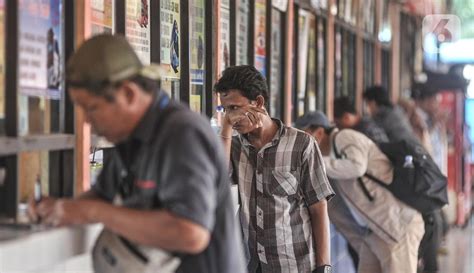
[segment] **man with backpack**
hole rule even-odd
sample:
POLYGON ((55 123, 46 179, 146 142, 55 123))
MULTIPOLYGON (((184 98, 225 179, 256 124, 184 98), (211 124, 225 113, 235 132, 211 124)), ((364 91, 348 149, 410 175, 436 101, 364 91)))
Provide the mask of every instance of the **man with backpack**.
POLYGON ((354 240, 342 232, 356 249, 360 258, 358 270, 359 273, 415 273, 417 269, 418 247, 424 233, 424 224, 420 213, 397 198, 384 186, 369 178, 365 174, 373 176, 388 185, 393 179, 393 166, 385 154, 381 152, 377 145, 365 136, 351 129, 338 130, 330 126, 328 119, 322 112, 311 112, 301 117, 296 121, 297 127, 304 130, 318 140, 323 155, 328 177, 333 179, 333 185, 341 195, 359 226, 365 230, 359 243, 353 244, 354 240))
MULTIPOLYGON (((413 187, 420 189, 425 189, 425 193, 433 194, 435 203, 429 203, 433 200, 410 197, 408 203, 413 207, 417 207, 422 213, 425 224, 425 235, 420 247, 420 255, 423 259, 425 264, 424 272, 437 272, 438 268, 437 263, 437 256, 436 249, 439 244, 439 236, 436 234, 438 229, 436 220, 438 211, 447 201, 446 179, 431 158, 412 129, 408 120, 401 109, 390 102, 389 95, 385 88, 378 86, 367 88, 363 95, 367 106, 368 112, 377 124, 385 130, 389 139, 392 144, 387 146, 390 152, 397 153, 402 157, 400 151, 408 148, 414 151, 410 154, 416 154, 415 158, 420 159, 422 165, 431 176, 427 177, 412 175, 413 181, 411 181, 413 187), (431 191, 427 191, 428 187, 431 191)), ((393 183, 391 186, 399 198, 407 196, 404 191, 408 189, 405 182, 406 178, 398 180, 402 183, 393 183)), ((397 158, 398 162, 403 161, 405 158, 397 158)), ((409 175, 408 171, 405 175, 409 175)))

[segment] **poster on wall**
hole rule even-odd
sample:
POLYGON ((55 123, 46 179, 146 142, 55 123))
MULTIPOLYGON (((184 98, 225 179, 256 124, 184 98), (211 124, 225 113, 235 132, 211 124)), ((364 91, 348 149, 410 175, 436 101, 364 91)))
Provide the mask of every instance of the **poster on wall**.
POLYGON ((282 92, 281 88, 282 76, 281 78, 282 72, 282 47, 281 49, 282 41, 282 37, 280 28, 281 24, 281 12, 273 10, 272 15, 272 24, 271 57, 271 71, 270 94, 270 114, 275 117, 281 118, 281 96, 282 92))
POLYGON ((230 66, 230 0, 222 0, 220 9, 221 13, 220 23, 221 27, 220 48, 220 61, 221 59, 220 68, 220 72, 221 72, 230 66))
POLYGON ((308 49, 309 27, 309 23, 310 13, 304 10, 300 9, 298 19, 299 34, 298 41, 298 74, 297 78, 298 110, 298 114, 299 116, 304 114, 304 107, 306 91, 307 66, 308 64, 308 49))
POLYGON ((190 94, 192 101, 190 99, 190 107, 193 111, 200 112, 204 109, 202 107, 204 98, 205 52, 205 9, 204 0, 196 0, 190 6, 189 14, 190 14, 189 20, 190 34, 189 40, 190 60, 190 94))
POLYGON ((34 0, 23 0, 19 2, 19 93, 25 95, 57 100, 61 99, 63 83, 64 72, 63 13, 63 5, 61 0, 38 1, 34 0))
POLYGON ((316 95, 316 78, 317 73, 316 68, 316 22, 315 17, 311 15, 310 17, 309 30, 309 37, 308 44, 309 42, 308 51, 308 56, 307 89, 308 87, 307 96, 307 111, 316 111, 316 101, 320 99, 316 95))
MULTIPOLYGON (((5 7, 4 0, 0 0, 0 119, 4 119, 5 117, 5 100, 4 102, 5 94, 5 40, 5 15, 4 11, 5 7)), ((1 128, 0 131, 2 130, 1 128)))
POLYGON ((240 2, 240 5, 238 5, 237 27, 237 34, 236 57, 236 65, 244 65, 248 64, 248 48, 249 18, 249 0, 236 0, 240 2))
POLYGON ((150 24, 149 20, 150 16, 150 9, 149 0, 126 0, 126 27, 125 31, 127 39, 139 57, 143 64, 149 64, 151 56, 150 47, 150 24))
POLYGON ((191 84, 203 85, 204 81, 204 74, 205 52, 205 40, 204 9, 204 0, 196 0, 193 5, 190 6, 190 38, 189 42, 190 46, 190 72, 191 84))
POLYGON ((255 67, 266 77, 266 64, 265 66, 266 58, 266 42, 265 38, 266 32, 266 0, 255 0, 255 40, 254 38, 255 44, 255 67))
POLYGON ((288 0, 272 0, 272 3, 273 7, 274 7, 282 12, 286 12, 288 7, 288 0))
POLYGON ((91 0, 91 35, 95 35, 103 33, 114 33, 114 0, 91 0))
POLYGON ((160 62, 164 70, 164 74, 161 81, 162 89, 168 92, 174 99, 178 99, 180 97, 179 92, 179 83, 181 67, 180 64, 180 45, 181 41, 180 36, 180 0, 164 0, 160 2, 160 62))

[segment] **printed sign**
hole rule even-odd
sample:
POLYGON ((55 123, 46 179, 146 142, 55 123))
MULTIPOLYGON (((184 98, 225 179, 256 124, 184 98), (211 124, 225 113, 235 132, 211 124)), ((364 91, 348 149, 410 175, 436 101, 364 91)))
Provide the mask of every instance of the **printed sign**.
POLYGON ((150 63, 151 54, 150 49, 150 24, 149 20, 150 16, 150 9, 149 0, 126 0, 126 35, 127 39, 132 46, 142 62, 142 63, 146 64, 150 63))
POLYGON ((266 28, 266 0, 256 0, 255 3, 255 62, 255 66, 265 77, 266 73, 266 63, 265 65, 266 57, 266 42, 265 38, 266 28))
POLYGON ((236 65, 243 65, 248 64, 248 48, 249 18, 249 0, 240 0, 240 5, 238 5, 237 27, 237 31, 236 60, 236 65))
POLYGON ((160 26, 161 24, 160 33, 160 62, 165 70, 166 71, 163 80, 166 81, 172 79, 179 80, 181 67, 180 66, 180 7, 179 0, 162 0, 160 3, 160 26))
POLYGON ((19 91, 22 95, 41 97, 58 100, 61 99, 63 84, 64 70, 63 15, 62 11, 63 5, 61 0, 46 0, 41 1, 33 0, 23 0, 19 2, 19 91))
POLYGON ((114 2, 111 0, 91 0, 92 17, 91 20, 91 34, 94 35, 105 33, 114 33, 114 2))

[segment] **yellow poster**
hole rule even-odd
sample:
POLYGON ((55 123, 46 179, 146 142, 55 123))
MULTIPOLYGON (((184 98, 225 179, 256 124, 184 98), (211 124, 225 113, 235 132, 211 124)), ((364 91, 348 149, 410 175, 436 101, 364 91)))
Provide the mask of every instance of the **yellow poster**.
POLYGON ((5 116, 4 108, 5 104, 4 97, 5 83, 4 79, 5 71, 5 39, 4 32, 5 34, 4 11, 4 0, 0 0, 0 119, 3 119, 5 116))
POLYGON ((91 31, 92 35, 104 33, 113 33, 114 29, 114 5, 112 0, 91 0, 92 18, 92 27, 91 31))
POLYGON ((190 100, 189 105, 190 103, 190 108, 191 110, 196 112, 199 113, 201 112, 201 96, 199 95, 195 95, 191 94, 190 96, 190 100))
POLYGON ((162 0, 160 3, 160 62, 166 71, 163 81, 167 81, 171 79, 179 79, 181 67, 180 62, 180 0, 162 0))

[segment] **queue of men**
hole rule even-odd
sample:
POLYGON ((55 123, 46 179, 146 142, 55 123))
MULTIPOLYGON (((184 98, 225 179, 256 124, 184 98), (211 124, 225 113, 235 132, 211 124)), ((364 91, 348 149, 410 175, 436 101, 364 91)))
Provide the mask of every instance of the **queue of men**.
MULTIPOLYGON (((394 174, 392 163, 375 143, 391 141, 398 138, 416 139, 401 111, 390 103, 386 91, 378 87, 368 89, 364 94, 371 118, 359 116, 347 98, 336 99, 334 127, 322 112, 311 112, 297 119, 294 129, 268 114, 269 91, 265 78, 252 66, 228 67, 214 86, 225 110, 221 132, 216 136, 204 118, 170 99, 167 94, 158 88, 159 70, 142 64, 127 41, 122 36, 100 35, 85 41, 68 62, 68 79, 70 99, 84 112, 87 119, 98 133, 117 145, 97 182, 90 191, 74 199, 59 199, 47 197, 31 202, 29 211, 32 219, 53 226, 99 223, 105 225, 92 254, 95 272, 156 272, 277 273, 282 272, 331 273, 329 221, 345 236, 352 249, 359 273, 416 273, 419 262, 419 247, 424 235, 430 215, 424 215, 395 197, 390 191, 364 175, 369 174, 390 185, 394 174), (238 186, 240 208, 238 218, 234 215, 230 194, 230 183, 238 186)), ((426 272, 437 272, 432 268, 425 267, 426 272)))

